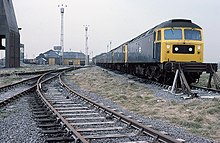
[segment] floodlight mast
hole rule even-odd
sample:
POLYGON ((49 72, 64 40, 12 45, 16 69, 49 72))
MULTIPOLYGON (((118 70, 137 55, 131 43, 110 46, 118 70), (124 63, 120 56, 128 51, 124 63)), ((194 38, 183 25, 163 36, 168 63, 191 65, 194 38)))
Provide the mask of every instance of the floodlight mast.
POLYGON ((88 29, 89 25, 83 25, 85 28, 85 35, 86 33, 85 38, 85 57, 86 55, 85 60, 85 65, 89 65, 89 61, 88 52, 88 29))
POLYGON ((62 49, 61 54, 61 65, 64 65, 64 56, 63 58, 64 54, 64 8, 68 6, 66 5, 61 4, 63 5, 58 5, 59 8, 60 6, 61 20, 61 30, 60 41, 61 51, 62 49))

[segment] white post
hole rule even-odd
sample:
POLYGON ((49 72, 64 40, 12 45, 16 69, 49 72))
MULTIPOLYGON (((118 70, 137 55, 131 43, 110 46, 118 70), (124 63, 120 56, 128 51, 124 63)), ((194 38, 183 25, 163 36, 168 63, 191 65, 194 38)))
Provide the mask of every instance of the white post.
POLYGON ((178 75, 179 71, 177 68, 175 75, 172 87, 171 92, 173 94, 174 89, 176 85, 178 75))

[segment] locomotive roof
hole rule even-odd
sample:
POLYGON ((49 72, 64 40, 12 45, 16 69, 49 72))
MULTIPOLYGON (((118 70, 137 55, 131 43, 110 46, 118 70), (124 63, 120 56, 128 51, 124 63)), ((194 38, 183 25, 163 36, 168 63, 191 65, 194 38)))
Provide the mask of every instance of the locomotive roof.
POLYGON ((159 28, 174 27, 185 27, 198 28, 202 29, 201 27, 196 24, 192 23, 192 22, 191 20, 183 19, 174 19, 167 21, 160 24, 155 28, 159 28))
POLYGON ((150 29, 134 38, 126 42, 126 43, 131 42, 134 40, 138 39, 145 36, 146 35, 152 34, 155 30, 160 28, 175 27, 184 27, 197 28, 202 29, 201 27, 196 24, 192 23, 192 21, 187 19, 172 19, 168 21, 166 21, 150 29))

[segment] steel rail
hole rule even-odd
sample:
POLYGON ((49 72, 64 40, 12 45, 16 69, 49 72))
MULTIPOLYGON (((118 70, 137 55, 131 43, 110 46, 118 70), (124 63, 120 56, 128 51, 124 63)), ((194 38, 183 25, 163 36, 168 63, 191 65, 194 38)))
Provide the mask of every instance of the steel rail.
MULTIPOLYGON (((26 93, 31 92, 35 90, 36 90, 37 86, 36 81, 35 85, 34 85, 23 91, 19 93, 15 94, 15 95, 1 101, 0 102, 0 107, 2 107, 14 100, 20 97, 26 93)), ((43 75, 38 75, 40 76, 37 76, 23 80, 13 84, 4 86, 0 88, 0 91, 4 89, 4 88, 8 88, 21 84, 26 82, 31 81, 37 78, 39 78, 43 75)))
MULTIPOLYGON (((15 95, 1 101, 0 102, 0 107, 4 106, 14 100, 20 97, 26 93, 32 91, 36 89, 36 84, 33 86, 32 86, 29 88, 19 93, 15 94, 15 95)), ((11 88, 20 84, 22 84, 33 80, 38 79, 41 75, 33 77, 17 82, 13 84, 8 85, 0 87, 0 91, 5 90, 3 89, 11 88)))
MULTIPOLYGON (((41 74, 41 75, 45 73, 52 72, 57 69, 49 69, 47 70, 40 70, 36 71, 22 72, 18 72, 8 73, 4 73, 0 74, 0 77, 4 77, 14 75, 32 75, 41 74)), ((62 68, 65 69, 67 68, 62 68)))
POLYGON ((19 93, 15 95, 4 100, 0 101, 0 107, 4 106, 14 100, 20 97, 26 93, 29 92, 34 91, 36 89, 36 85, 33 86, 27 89, 26 90, 19 93))
POLYGON ((220 93, 220 90, 218 89, 209 88, 205 87, 195 86, 197 85, 191 85, 191 88, 196 89, 201 89, 207 91, 209 91, 213 92, 220 93))
POLYGON ((0 87, 0 91, 4 89, 5 88, 9 88, 23 83, 31 81, 35 79, 37 79, 42 75, 37 75, 39 76, 36 76, 26 79, 20 81, 13 84, 7 85, 0 87))
MULTIPOLYGON (((14 100, 20 97, 26 93, 31 92, 35 90, 36 90, 37 86, 36 82, 35 85, 34 85, 27 89, 19 93, 15 94, 15 95, 1 101, 0 102, 0 107, 2 107, 14 100)), ((20 84, 21 84, 37 79, 38 79, 43 75, 39 75, 37 76, 36 76, 20 81, 13 84, 8 85, 0 87, 0 91, 1 91, 7 88, 11 88, 20 84)), ((47 74, 54 72, 59 72, 64 70, 68 70, 66 71, 73 69, 71 68, 64 68, 66 69, 53 70, 49 70, 51 71, 47 72, 47 74)), ((47 80, 43 81, 43 82, 47 82, 45 81, 47 80)))
POLYGON ((82 95, 73 90, 68 86, 67 85, 62 79, 61 74, 59 76, 59 80, 62 86, 64 86, 67 90, 76 95, 80 97, 88 102, 89 102, 93 105, 97 106, 99 108, 103 109, 103 110, 108 112, 112 115, 113 115, 126 123, 137 128, 137 129, 141 129, 142 132, 151 136, 152 137, 156 138, 164 142, 171 143, 182 143, 182 142, 172 138, 169 136, 163 134, 158 131, 157 131, 146 126, 138 122, 123 115, 109 108, 99 104, 90 99, 89 98, 82 95))
POLYGON ((41 92, 42 84, 43 83, 47 81, 52 79, 53 78, 57 77, 59 74, 56 75, 46 80, 45 79, 42 83, 41 80, 42 80, 44 76, 48 75, 48 73, 43 74, 38 80, 37 83, 37 91, 38 97, 39 95, 42 100, 50 109, 65 125, 69 130, 75 140, 75 142, 79 141, 79 140, 83 143, 89 143, 82 135, 81 137, 81 133, 80 135, 78 131, 76 131, 76 130, 67 120, 63 118, 61 114, 51 105, 45 97, 43 93, 41 92))
POLYGON ((0 74, 0 77, 4 77, 14 75, 30 75, 43 74, 51 71, 53 70, 42 70, 44 71, 39 71, 25 72, 20 72, 8 73, 0 74))
MULTIPOLYGON (((35 82, 35 85, 34 85, 27 89, 21 92, 16 94, 13 96, 8 98, 1 101, 0 102, 0 107, 4 106, 14 100, 20 97, 26 93, 29 92, 36 90, 37 86, 35 82)), ((24 80, 22 80, 13 84, 7 85, 0 87, 0 91, 5 90, 3 89, 11 88, 20 84, 21 84, 37 79, 38 79, 43 75, 38 75, 24 80)), ((66 68, 64 69, 54 70, 50 70, 48 73, 48 74, 53 72, 65 70, 70 70, 73 68, 66 68)))

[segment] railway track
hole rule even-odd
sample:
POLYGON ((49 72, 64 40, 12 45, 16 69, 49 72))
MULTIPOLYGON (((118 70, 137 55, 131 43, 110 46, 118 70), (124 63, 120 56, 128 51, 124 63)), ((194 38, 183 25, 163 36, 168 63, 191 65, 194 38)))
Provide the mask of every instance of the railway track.
POLYGON ((34 106, 34 114, 37 120, 40 124, 39 126, 43 128, 43 132, 48 135, 47 142, 61 142, 61 141, 65 142, 70 141, 87 143, 90 142, 100 143, 109 142, 121 142, 125 143, 130 142, 130 143, 139 142, 145 143, 152 142, 177 143, 183 142, 183 140, 173 138, 159 131, 154 130, 149 126, 144 125, 140 122, 132 119, 131 118, 120 113, 110 107, 104 107, 101 103, 97 103, 89 98, 74 91, 63 82, 62 78, 62 74, 52 76, 48 79, 43 81, 48 74, 44 74, 37 82, 37 93, 36 97, 38 101, 34 106))
POLYGON ((23 76, 28 75, 40 75, 48 72, 52 72, 55 70, 51 69, 47 69, 49 70, 40 70, 36 71, 22 72, 18 72, 18 71, 10 73, 2 73, 1 72, 0 77, 5 77, 13 75, 23 76))
POLYGON ((203 98, 220 98, 220 90, 218 89, 204 87, 193 85, 191 85, 191 89, 198 93, 198 97, 203 98))
MULTIPOLYGON (((196 96, 194 97, 202 98, 220 98, 220 89, 218 89, 203 87, 194 85, 190 85, 190 88, 195 95, 196 96)), ((158 82, 147 79, 139 78, 136 79, 135 75, 134 78, 134 79, 142 83, 152 84, 165 90, 169 92, 171 92, 171 90, 172 86, 163 84, 158 82)), ((181 95, 184 99, 188 99, 195 98, 193 97, 188 93, 185 93, 181 88, 176 88, 172 94, 181 95)), ((121 74, 120 72, 119 74, 121 74)))
POLYGON ((27 93, 34 90, 36 87, 37 86, 33 84, 36 84, 37 80, 40 76, 40 75, 38 76, 36 76, 20 81, 13 84, 8 85, 1 87, 0 88, 0 107, 5 105, 27 93))
MULTIPOLYGON (((156 81, 149 79, 144 78, 146 77, 136 75, 132 75, 130 74, 132 78, 130 78, 138 81, 142 83, 146 83, 155 85, 156 86, 160 87, 169 92, 173 94, 179 95, 183 95, 182 97, 185 99, 191 99, 195 97, 208 98, 220 98, 220 89, 212 88, 203 87, 194 85, 187 85, 188 87, 188 89, 187 89, 185 84, 183 88, 182 85, 178 88, 175 87, 173 91, 172 90, 172 86, 160 83, 156 81)), ((124 74, 124 72, 119 71, 110 69, 106 69, 112 71, 119 74, 124 74)), ((220 83, 218 83, 218 87, 219 85, 220 83)))
MULTIPOLYGON (((181 90, 183 89, 178 88, 180 89, 175 89, 175 90, 172 94, 181 95, 179 96, 183 98, 184 99, 191 99, 195 97, 198 98, 207 98, 205 99, 214 98, 220 98, 220 90, 212 88, 203 87, 194 85, 190 85, 191 90, 194 94, 195 96, 192 97, 190 94, 184 93, 185 92, 181 90)), ((154 81, 144 81, 144 82, 155 85, 156 86, 160 87, 165 90, 169 92, 171 92, 171 88, 172 88, 171 86, 162 84, 154 81)))
POLYGON ((70 70, 74 68, 66 68, 64 69, 52 70, 48 70, 37 72, 39 71, 35 72, 37 73, 31 72, 31 75, 35 75, 41 73, 41 74, 41 75, 34 76, 30 78, 22 80, 13 84, 8 85, 0 87, 0 107, 5 105, 18 98, 22 96, 22 95, 26 95, 26 94, 35 90, 37 86, 36 85, 38 79, 42 76, 42 73, 48 72, 47 73, 49 74, 55 72, 60 72, 64 70, 70 70))

